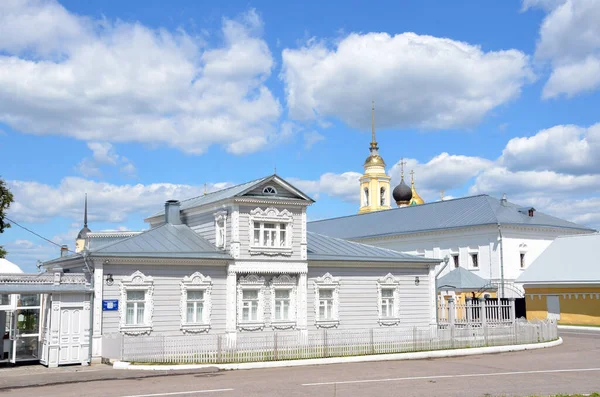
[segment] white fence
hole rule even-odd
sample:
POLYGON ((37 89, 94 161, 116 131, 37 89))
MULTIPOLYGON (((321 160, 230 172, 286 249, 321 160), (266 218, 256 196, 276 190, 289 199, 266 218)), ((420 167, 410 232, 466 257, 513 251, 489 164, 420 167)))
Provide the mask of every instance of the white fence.
POLYGON ((514 299, 499 300, 495 299, 474 299, 476 300, 467 299, 464 304, 457 304, 452 300, 438 304, 438 323, 443 326, 454 325, 458 327, 474 327, 488 325, 511 325, 515 320, 515 303, 514 299))
POLYGON ((359 330, 335 330, 268 332, 253 334, 238 333, 234 338, 224 334, 213 334, 199 335, 126 337, 122 339, 121 360, 142 363, 233 363, 318 358, 439 350, 446 349, 536 343, 558 339, 557 324, 551 321, 530 322, 517 321, 510 325, 486 325, 472 328, 462 327, 454 327, 440 328, 436 326, 403 328, 382 328, 359 330))

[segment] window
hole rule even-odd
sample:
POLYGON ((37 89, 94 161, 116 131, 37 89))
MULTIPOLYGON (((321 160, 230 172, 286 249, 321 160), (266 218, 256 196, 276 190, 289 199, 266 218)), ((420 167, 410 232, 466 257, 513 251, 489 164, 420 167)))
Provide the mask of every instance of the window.
POLYGON ((369 204, 369 189, 365 187, 364 190, 364 206, 368 206, 369 204))
POLYGON ((212 283, 211 278, 197 272, 189 276, 184 277, 181 283, 181 300, 180 304, 181 324, 181 330, 185 333, 195 333, 208 331, 210 327, 211 301, 211 297, 212 283))
POLYGON ((472 253, 470 254, 471 260, 471 264, 473 268, 479 268, 478 259, 478 253, 472 253))
POLYGON ((254 222, 253 226, 254 230, 254 245, 261 247, 280 247, 284 248, 288 246, 287 235, 287 224, 280 223, 276 223, 254 222))
POLYGON ((295 327, 296 323, 296 298, 297 284, 296 277, 284 274, 279 276, 273 277, 270 284, 271 302, 271 317, 272 327, 276 329, 290 329, 295 327))
POLYGON ((339 278, 334 278, 331 274, 327 273, 323 276, 318 278, 314 281, 315 289, 315 322, 317 327, 328 328, 337 327, 339 324, 338 307, 339 309, 339 287, 340 285, 339 278))
POLYGON ((525 268, 525 253, 520 253, 520 266, 521 268, 525 268))
POLYGON ((287 210, 280 211, 275 208, 269 208, 263 211, 258 208, 250 212, 251 245, 249 249, 251 254, 256 254, 260 253, 270 255, 279 255, 277 254, 291 255, 292 251, 291 242, 292 214, 287 210))
POLYGON ((186 319, 188 324, 195 324, 202 323, 203 321, 204 295, 204 291, 200 290, 187 290, 187 310, 186 319))
POLYGON ((227 211, 220 211, 215 214, 215 244, 217 248, 225 248, 226 240, 226 229, 227 211))
POLYGON ((385 194, 386 192, 385 187, 381 187, 380 190, 380 204, 381 206, 385 206, 386 204, 386 199, 385 194))
POLYGON ((120 331, 129 335, 134 335, 149 334, 152 329, 153 299, 153 292, 154 290, 152 277, 146 276, 142 273, 137 271, 130 276, 123 278, 120 285, 121 293, 121 302, 126 303, 123 305, 119 305, 120 317, 120 331))
POLYGON ((381 325, 390 326, 399 324, 400 320, 399 307, 399 280, 390 273, 389 273, 377 281, 379 308, 379 324, 381 325))
POLYGON ((258 290, 246 290, 241 294, 243 294, 242 301, 242 318, 243 322, 258 322, 258 305, 259 303, 258 290))
POLYGON ((264 277, 255 275, 241 276, 238 281, 238 328, 249 331, 263 329, 264 325, 263 312, 264 314, 264 299, 265 281, 264 277))
POLYGON ((458 268, 459 266, 459 254, 452 254, 453 262, 455 268, 458 268))
POLYGON ((0 306, 7 306, 11 304, 11 302, 10 295, 6 294, 0 294, 0 306))
POLYGON ((277 194, 277 190, 272 186, 266 186, 263 190, 263 194, 268 195, 275 195, 277 194))
POLYGON ((381 293, 382 297, 382 304, 381 306, 382 318, 387 318, 394 317, 393 313, 394 301, 394 290, 389 288, 384 288, 381 293))
POLYGON ((145 291, 127 291, 126 325, 144 325, 145 317, 145 291))

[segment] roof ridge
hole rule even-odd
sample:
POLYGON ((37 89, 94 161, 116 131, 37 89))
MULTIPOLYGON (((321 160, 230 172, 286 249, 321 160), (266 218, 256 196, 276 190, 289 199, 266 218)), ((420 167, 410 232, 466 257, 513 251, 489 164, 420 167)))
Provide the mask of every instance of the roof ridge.
POLYGON ((327 221, 337 219, 347 218, 351 217, 368 215, 373 214, 382 213, 388 211, 407 210, 407 209, 424 207, 425 206, 450 202, 467 199, 470 199, 478 197, 492 197, 487 194, 476 194, 478 195, 466 196, 460 197, 447 200, 442 200, 431 202, 426 203, 418 205, 402 207, 392 208, 387 210, 371 212, 360 214, 353 214, 336 217, 312 221, 307 223, 314 223, 327 221))
POLYGON ((211 195, 235 188, 244 185, 253 183, 264 180, 273 175, 269 175, 264 177, 249 181, 241 183, 227 187, 207 193, 182 200, 180 200, 180 203, 186 202, 195 199, 211 195))

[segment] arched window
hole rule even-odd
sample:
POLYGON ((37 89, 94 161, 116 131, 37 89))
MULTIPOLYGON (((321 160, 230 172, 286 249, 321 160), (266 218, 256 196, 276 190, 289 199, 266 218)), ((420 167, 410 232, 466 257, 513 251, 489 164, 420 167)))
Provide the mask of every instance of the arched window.
POLYGON ((369 189, 365 187, 364 190, 364 206, 368 206, 369 204, 369 189))
POLYGON ((270 195, 275 195, 277 194, 277 190, 272 186, 266 186, 263 190, 263 194, 270 195))
POLYGON ((386 204, 386 199, 385 194, 386 192, 385 187, 381 187, 380 190, 380 204, 381 206, 385 206, 386 204))

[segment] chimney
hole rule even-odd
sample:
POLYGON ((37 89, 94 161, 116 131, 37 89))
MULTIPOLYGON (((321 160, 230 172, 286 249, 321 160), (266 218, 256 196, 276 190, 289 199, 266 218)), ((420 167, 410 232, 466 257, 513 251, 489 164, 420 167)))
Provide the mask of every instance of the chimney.
POLYGON ((165 219, 166 223, 169 223, 173 225, 178 225, 182 224, 180 214, 180 202, 177 200, 168 200, 165 204, 165 219))
POLYGON ((68 246, 66 245, 62 245, 60 249, 60 257, 63 257, 68 255, 68 246))
POLYGON ((502 206, 506 206, 507 202, 507 197, 505 192, 502 196, 501 200, 501 204, 502 206))

